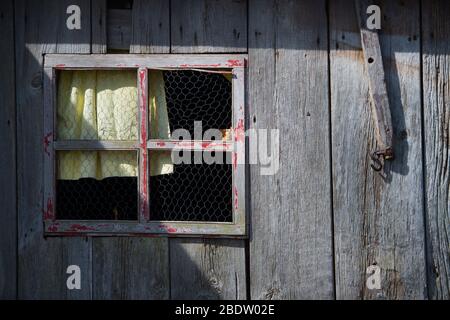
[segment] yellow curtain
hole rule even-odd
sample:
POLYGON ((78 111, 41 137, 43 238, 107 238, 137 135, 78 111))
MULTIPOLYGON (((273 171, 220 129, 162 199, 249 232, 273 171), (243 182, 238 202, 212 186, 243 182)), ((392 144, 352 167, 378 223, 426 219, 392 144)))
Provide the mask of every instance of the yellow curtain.
MULTIPOLYGON (((170 139, 170 131, 164 83, 163 75, 161 71, 149 71, 149 101, 150 137, 153 139, 170 139)), ((152 176, 162 174, 168 174, 173 172, 173 165, 170 152, 159 151, 150 153, 150 175, 152 176)))
POLYGON ((222 75, 229 81, 232 82, 232 73, 226 73, 222 75))
MULTIPOLYGON (((61 72, 58 85, 57 136, 58 140, 137 140, 138 136, 137 103, 137 78, 136 71, 124 71, 67 71, 61 72)), ((137 176, 138 169, 137 162, 137 153, 133 151, 61 151, 57 153, 58 179, 68 179, 73 180, 86 177, 101 179, 108 177, 137 176)), ((157 125, 161 127, 168 126, 167 107, 165 100, 164 84, 162 75, 160 71, 153 71, 149 73, 153 79, 161 82, 150 85, 153 89, 149 100, 155 100, 153 108, 162 114, 166 114, 165 122, 157 125), (159 73, 155 77, 154 72, 159 73)), ((173 172, 173 165, 166 158, 154 157, 150 162, 150 167, 156 167, 150 172, 154 175, 173 172)))

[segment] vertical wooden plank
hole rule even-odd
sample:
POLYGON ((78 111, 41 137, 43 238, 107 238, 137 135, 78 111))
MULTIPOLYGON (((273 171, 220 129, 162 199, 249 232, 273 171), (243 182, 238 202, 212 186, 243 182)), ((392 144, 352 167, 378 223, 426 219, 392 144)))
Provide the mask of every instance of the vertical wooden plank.
POLYGON ((172 239, 170 255, 171 259, 171 299, 245 299, 246 295, 245 276, 245 270, 244 241, 226 240, 186 239, 172 239))
POLYGON ((449 238, 450 230, 450 194, 449 190, 450 182, 450 145, 449 141, 450 133, 449 125, 450 121, 450 86, 449 82, 450 76, 450 21, 447 16, 450 11, 450 5, 449 1, 436 0, 432 1, 422 1, 423 69, 424 113, 425 164, 426 182, 426 212, 428 241, 427 246, 429 258, 429 284, 430 299, 450 299, 450 256, 449 252, 450 244, 449 238))
MULTIPOLYGON (((83 54, 90 53, 91 47, 91 1, 87 0, 69 1, 71 0, 63 0, 51 5, 51 7, 55 7, 57 11, 52 13, 56 15, 52 18, 58 20, 58 27, 56 28, 54 23, 52 24, 46 21, 51 27, 56 29, 56 52, 59 53, 78 53, 83 54), (80 9, 81 26, 80 30, 72 29, 74 30, 69 30, 66 23, 68 17, 72 14, 67 14, 67 8, 73 5, 77 5, 80 9)), ((50 40, 43 36, 43 41, 50 40)), ((46 6, 41 9, 45 10, 46 6)))
POLYGON ((132 10, 132 20, 131 41, 130 52, 135 53, 170 53, 170 30, 169 7, 170 2, 166 0, 149 1, 141 0, 134 0, 132 10))
MULTIPOLYGON (((171 299, 246 299, 245 244, 244 240, 207 239, 199 241, 198 239, 181 239, 171 238, 170 244, 171 299)), ((181 53, 196 53, 209 52, 213 53, 237 51, 242 52, 247 51, 246 34, 247 17, 246 12, 246 1, 186 1, 172 1, 171 11, 172 31, 172 52, 181 53)))
POLYGON ((91 50, 92 53, 106 53, 107 51, 106 45, 107 41, 107 33, 106 29, 107 21, 107 0, 91 0, 91 11, 92 9, 91 18, 92 29, 91 50))
POLYGON ((131 9, 107 9, 107 47, 110 52, 114 52, 114 50, 128 52, 130 48, 131 40, 132 13, 131 9))
POLYGON ((374 123, 371 112, 367 73, 364 68, 359 28, 352 0, 330 1, 330 58, 331 92, 333 194, 335 245, 336 299, 426 299, 426 284, 424 244, 422 149, 421 143, 420 46, 419 2, 380 1, 383 19, 380 39, 394 131, 395 160, 386 164, 385 171, 381 175, 371 169, 369 153, 374 149, 376 144, 374 123), (381 269, 381 289, 370 289, 365 285, 369 275, 365 272, 370 265, 381 269))
MULTIPOLYGON (((169 246, 167 238, 105 238, 93 238, 93 299, 168 299, 170 290, 169 275, 169 246)), ((166 39, 167 43, 159 42, 153 48, 153 43, 135 35, 131 37, 136 40, 130 48, 130 53, 165 53, 170 46, 168 29, 161 29, 165 34, 160 34, 160 40, 166 39)), ((153 8, 140 3, 140 10, 133 13, 133 32, 139 32, 139 27, 152 14, 145 11, 153 8)), ((169 17, 168 11, 165 16, 158 17, 168 25, 169 17)), ((145 136, 140 138, 145 141, 145 136)))
POLYGON ((14 45, 14 14, 13 1, 3 1, 0 5, 0 43, 2 44, 0 48, 0 55, 2 58, 2 63, 0 66, 0 74, 2 74, 0 81, 0 100, 2 104, 0 119, 0 150, 3 150, 0 154, 0 184, 2 187, 0 193, 0 206, 2 209, 2 223, 0 227, 0 299, 16 299, 17 263, 16 265, 17 254, 16 191, 16 145, 15 92, 14 45))
POLYGON ((274 175, 262 176, 260 170, 261 166, 251 166, 251 189, 250 193, 251 211, 250 282, 252 299, 330 299, 334 296, 333 277, 331 219, 329 119, 327 52, 327 21, 325 1, 254 1, 249 2, 249 95, 251 128, 260 129, 278 129, 280 138, 279 160, 280 168, 274 175))
POLYGON ((168 252, 167 239, 147 238, 97 238, 93 239, 93 293, 94 299, 169 299, 168 271, 168 252))
POLYGON ((87 299, 91 297, 91 285, 90 242, 82 238, 43 238, 42 216, 44 211, 53 210, 53 206, 43 202, 43 160, 44 148, 43 115, 43 101, 42 92, 43 82, 42 53, 90 53, 90 0, 68 1, 31 1, 22 0, 15 2, 16 59, 17 143, 18 223, 18 297, 24 299, 49 299, 78 298, 87 299), (72 4, 79 5, 81 10, 81 30, 67 30, 66 25, 66 8, 72 4), (73 264, 81 268, 81 290, 68 290, 66 286, 66 268, 73 264))
POLYGON ((171 23, 172 53, 179 53, 230 52, 247 52, 247 0, 236 0, 232 1, 224 0, 172 0, 171 5, 171 23))

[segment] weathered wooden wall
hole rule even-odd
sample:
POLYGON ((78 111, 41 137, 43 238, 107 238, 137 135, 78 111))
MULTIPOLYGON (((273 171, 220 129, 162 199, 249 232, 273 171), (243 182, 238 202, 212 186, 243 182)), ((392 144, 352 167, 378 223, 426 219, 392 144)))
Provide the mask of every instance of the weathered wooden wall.
POLYGON ((369 100, 368 83, 359 38, 359 28, 356 15, 352 15, 353 1, 330 1, 330 54, 333 191, 336 284, 336 298, 341 299, 371 298, 394 299, 426 299, 425 247, 422 157, 420 48, 420 9, 418 1, 410 1, 407 6, 398 1, 379 1, 383 16, 383 25, 380 37, 394 131, 394 139, 396 158, 386 167, 385 178, 371 169, 369 154, 375 147, 375 135, 369 100), (366 290, 366 268, 371 265, 380 266, 382 273, 382 290, 366 290))
POLYGON ((314 298, 329 299, 334 298, 333 270, 330 151, 327 36, 328 38, 326 1, 255 1, 249 3, 249 113, 253 127, 263 129, 280 129, 280 171, 274 176, 261 176, 259 166, 252 166, 250 187, 251 217, 250 266, 250 281, 251 297, 257 299, 310 299, 314 298))
POLYGON ((2 223, 0 227, 0 298, 135 299, 249 299, 293 299, 450 299, 449 105, 450 25, 446 14, 450 9, 446 0, 376 1, 382 8, 381 44, 394 128, 396 159, 386 167, 385 179, 370 169, 369 154, 375 143, 365 70, 353 0, 233 0, 158 0, 146 1, 66 0, 62 1, 10 0, 0 4, 1 73, 0 162, 2 223), (259 166, 250 166, 248 180, 250 235, 249 240, 152 238, 43 238, 42 233, 42 92, 43 84, 42 55, 46 53, 103 53, 124 51, 135 53, 248 53, 247 126, 255 128, 280 130, 280 170, 274 176, 261 176, 259 166), (65 25, 68 4, 78 4, 82 11, 82 30, 68 31, 65 25), (66 289, 66 267, 71 264, 80 265, 82 272, 82 289, 70 291, 66 289), (367 290, 367 267, 375 264, 381 268, 382 290, 367 290))
POLYGON ((422 0, 423 67, 423 111, 424 123, 423 128, 424 134, 425 202, 427 229, 427 249, 430 298, 437 299, 450 299, 450 190, 450 81, 450 21, 442 12, 449 12, 450 5, 449 1, 428 1, 422 0))
POLYGON ((0 55, 2 62, 0 65, 0 103, 1 107, 0 112, 0 151, 0 185, 2 186, 0 190, 0 209, 2 222, 0 225, 0 298, 7 299, 13 299, 16 297, 17 265, 17 230, 16 207, 16 120, 15 98, 14 45, 14 35, 13 0, 8 1, 3 1, 0 5, 0 55))
POLYGON ((42 218, 43 200, 43 118, 43 103, 42 90, 43 86, 42 62, 44 53, 90 53, 90 33, 91 25, 90 0, 72 1, 14 1, 15 13, 16 83, 17 144, 17 188, 18 200, 17 204, 18 228, 18 298, 28 299, 39 298, 76 298, 87 299, 92 297, 90 288, 92 282, 91 271, 92 249, 92 240, 81 238, 44 238, 42 218), (82 29, 74 34, 65 27, 66 19, 64 13, 69 4, 78 4, 83 12, 82 29), (67 266, 73 264, 79 265, 83 273, 81 290, 68 291, 64 280, 67 266))

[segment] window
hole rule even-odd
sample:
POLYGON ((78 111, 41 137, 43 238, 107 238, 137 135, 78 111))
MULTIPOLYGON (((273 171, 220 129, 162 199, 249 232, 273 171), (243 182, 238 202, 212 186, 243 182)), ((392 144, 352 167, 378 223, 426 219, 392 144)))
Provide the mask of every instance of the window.
POLYGON ((47 54, 44 65, 44 136, 45 178, 43 215, 46 235, 137 235, 144 234, 245 236, 245 134, 244 130, 245 90, 245 55, 73 55, 47 54))

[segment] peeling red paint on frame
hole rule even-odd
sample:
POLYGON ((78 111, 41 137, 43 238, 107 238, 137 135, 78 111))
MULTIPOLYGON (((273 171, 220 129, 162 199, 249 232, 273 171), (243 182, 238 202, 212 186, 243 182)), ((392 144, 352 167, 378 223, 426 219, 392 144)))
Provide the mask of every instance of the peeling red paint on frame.
POLYGON ((234 207, 237 211, 238 207, 238 191, 236 187, 233 187, 234 193, 234 207))
POLYGON ((182 64, 178 66, 181 68, 217 68, 221 66, 221 64, 219 63, 217 64, 182 64))
POLYGON ((244 120, 243 119, 239 119, 237 126, 234 131, 235 133, 234 138, 236 143, 237 142, 244 142, 245 138, 244 120))
POLYGON ((48 226, 47 230, 50 232, 57 232, 59 227, 59 223, 56 222, 48 226))
POLYGON ((140 108, 142 117, 140 126, 141 136, 141 148, 146 148, 147 131, 146 128, 146 105, 147 107, 146 99, 147 101, 146 94, 146 71, 144 70, 140 70, 139 73, 139 79, 140 91, 141 95, 140 97, 141 101, 140 102, 140 108))
POLYGON ((45 210, 43 208, 43 219, 46 220, 53 220, 54 218, 54 213, 53 208, 54 208, 52 199, 50 198, 48 198, 47 201, 47 206, 45 210))
POLYGON ((140 100, 141 121, 140 128, 141 135, 140 140, 140 149, 142 158, 141 169, 142 174, 140 181, 141 185, 140 186, 141 193, 140 194, 141 201, 140 202, 140 216, 145 220, 149 220, 149 214, 147 202, 148 202, 147 193, 148 195, 147 171, 148 161, 147 138, 147 69, 140 69, 139 72, 140 100))
POLYGON ((182 148, 193 148, 195 144, 193 143, 195 142, 187 142, 181 141, 178 141, 174 142, 175 147, 182 148))
POLYGON ((62 69, 63 69, 67 66, 64 64, 57 64, 56 63, 55 68, 62 69))
POLYGON ((176 233, 177 231, 178 230, 174 227, 172 227, 164 225, 159 225, 159 229, 160 227, 161 231, 164 231, 170 233, 176 233))
POLYGON ((242 60, 236 59, 231 59, 227 61, 227 66, 230 67, 240 67, 244 66, 244 64, 242 60))
POLYGON ((66 231, 72 232, 87 231, 96 231, 98 230, 94 227, 86 226, 87 225, 76 224, 72 224, 70 227, 70 229, 66 231))
POLYGON ((146 150, 142 150, 142 158, 143 156, 142 162, 142 166, 141 171, 142 169, 143 174, 141 178, 141 191, 142 189, 141 198, 141 216, 143 216, 145 220, 149 220, 149 214, 147 208, 147 164, 148 154, 146 150))
POLYGON ((220 148, 227 149, 230 147, 225 141, 219 142, 210 141, 206 141, 201 143, 201 147, 204 151, 204 149, 209 149, 220 148))
POLYGON ((44 150, 47 155, 50 156, 50 153, 48 149, 49 146, 51 141, 51 138, 53 134, 54 133, 50 132, 44 136, 44 150))
POLYGON ((213 143, 209 142, 202 142, 201 145, 202 149, 206 149, 213 143))
POLYGON ((150 140, 150 148, 156 149, 160 148, 161 149, 177 150, 190 149, 211 150, 215 150, 220 149, 220 150, 229 151, 233 146, 232 142, 226 141, 215 140, 209 141, 187 141, 181 140, 177 141, 171 140, 173 141, 166 141, 150 140))

